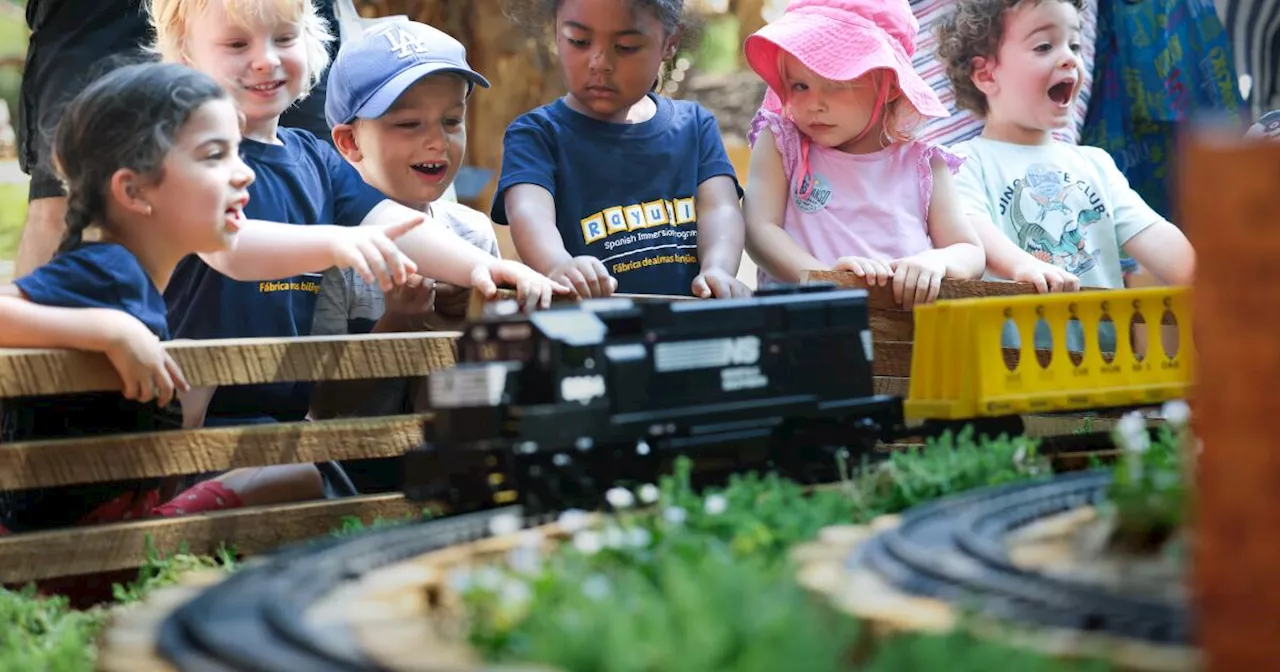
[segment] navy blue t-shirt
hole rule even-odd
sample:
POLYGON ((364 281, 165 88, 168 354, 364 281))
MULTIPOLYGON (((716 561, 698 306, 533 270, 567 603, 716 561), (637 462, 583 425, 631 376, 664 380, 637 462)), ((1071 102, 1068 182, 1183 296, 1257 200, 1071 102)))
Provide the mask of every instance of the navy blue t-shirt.
POLYGON ((675 101, 650 93, 658 109, 650 120, 637 124, 616 124, 594 119, 573 110, 561 99, 517 117, 505 133, 502 173, 492 206, 492 220, 498 224, 509 224, 504 201, 506 189, 524 182, 547 188, 555 199, 557 228, 570 256, 595 256, 618 281, 618 293, 690 295, 692 282, 700 271, 697 246, 697 189, 705 180, 724 174, 738 181, 725 150, 714 116, 694 101, 675 101))
MULTIPOLYGON (((255 171, 256 179, 249 188, 250 200, 244 211, 246 218, 301 225, 322 224, 357 226, 386 196, 364 182, 360 174, 330 146, 308 131, 281 127, 276 131, 283 145, 273 145, 246 139, 241 146, 242 159, 255 171)), ((214 270, 194 255, 180 262, 164 295, 169 307, 169 323, 175 338, 201 339, 310 336, 321 277, 320 272, 273 281, 251 282, 233 280, 214 270)), ((221 418, 238 423, 269 418, 281 421, 301 421, 308 411, 311 383, 302 382, 218 387, 211 401, 205 423, 216 426, 221 418)))
MULTIPOLYGON (((105 308, 121 310, 137 318, 162 340, 169 340, 165 301, 130 250, 113 243, 87 243, 75 250, 57 255, 50 262, 14 282, 28 300, 36 304, 70 308, 105 308)), ((5 442, 176 429, 181 427, 181 412, 176 403, 162 410, 153 402, 145 404, 127 400, 118 393, 98 392, 37 397, 22 397, 3 400, 3 430, 0 441, 5 442)), ((128 491, 141 491, 158 487, 162 479, 154 478, 18 491, 0 494, 0 523, 15 532, 75 525, 85 514, 128 491)))

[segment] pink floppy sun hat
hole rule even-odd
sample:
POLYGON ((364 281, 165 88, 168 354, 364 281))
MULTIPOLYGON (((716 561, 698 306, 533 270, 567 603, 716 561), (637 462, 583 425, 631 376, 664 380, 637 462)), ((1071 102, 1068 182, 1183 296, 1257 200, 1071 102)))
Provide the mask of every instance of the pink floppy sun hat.
POLYGON ((906 0, 792 0, 782 15, 747 38, 744 45, 745 56, 750 66, 765 82, 773 95, 766 98, 785 99, 779 67, 779 51, 785 50, 818 75, 833 81, 852 81, 875 69, 888 69, 894 73, 898 88, 919 114, 932 117, 951 116, 930 86, 916 72, 912 63, 918 24, 906 0))

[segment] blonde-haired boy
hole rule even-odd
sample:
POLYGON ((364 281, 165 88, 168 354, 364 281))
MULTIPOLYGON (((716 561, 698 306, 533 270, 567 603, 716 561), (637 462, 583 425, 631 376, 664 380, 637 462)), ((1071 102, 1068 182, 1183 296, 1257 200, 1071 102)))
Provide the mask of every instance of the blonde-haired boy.
MULTIPOLYGON (((333 265, 329 249, 334 237, 424 219, 424 213, 399 204, 372 187, 330 146, 306 131, 279 127, 279 116, 310 89, 327 60, 323 45, 332 37, 317 16, 310 0, 150 0, 147 10, 157 38, 153 47, 167 60, 183 62, 217 79, 237 102, 244 116, 244 137, 239 153, 256 174, 245 213, 248 218, 301 225, 317 230, 315 236, 291 236, 270 262, 277 268, 285 258, 296 276, 273 282, 240 282, 217 272, 196 257, 180 264, 166 293, 174 338, 214 338, 304 336, 310 334, 320 283, 320 271, 333 265), (340 227, 313 227, 333 223, 340 227)), ((401 235, 394 243, 426 275, 493 294, 499 282, 515 285, 527 302, 549 305, 553 291, 569 291, 521 264, 494 258, 464 241, 428 213, 425 223, 401 235)), ((214 395, 205 421, 210 424, 301 420, 307 415, 312 387, 304 382, 222 388, 214 395)), ((389 244, 388 238, 369 235, 361 243, 380 248, 389 244)))

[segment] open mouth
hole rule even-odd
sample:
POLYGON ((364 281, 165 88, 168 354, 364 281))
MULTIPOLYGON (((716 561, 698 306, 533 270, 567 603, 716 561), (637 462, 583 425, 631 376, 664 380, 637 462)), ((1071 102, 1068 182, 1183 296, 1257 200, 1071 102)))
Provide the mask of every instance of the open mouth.
POLYGON ((1060 106, 1065 106, 1069 105, 1073 97, 1076 84, 1075 80, 1065 80, 1056 84, 1049 88, 1048 93, 1049 98, 1060 106))
POLYGON ((433 177, 443 176, 447 168, 447 164, 442 162, 429 162, 411 165, 412 169, 419 173, 433 177))

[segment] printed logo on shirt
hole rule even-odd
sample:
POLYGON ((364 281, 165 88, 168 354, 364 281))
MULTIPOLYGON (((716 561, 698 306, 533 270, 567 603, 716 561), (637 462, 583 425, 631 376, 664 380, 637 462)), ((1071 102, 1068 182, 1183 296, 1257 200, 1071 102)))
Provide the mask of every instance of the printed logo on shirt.
POLYGON ((829 182, 819 174, 815 172, 811 172, 793 192, 793 200, 800 210, 807 213, 814 213, 824 209, 831 197, 832 193, 829 182), (810 189, 811 180, 815 183, 811 191, 802 198, 801 195, 810 189))
POLYGON ((1037 258, 1078 276, 1097 266, 1100 251, 1090 237, 1092 227, 1107 216, 1106 207, 1094 187, 1086 181, 1073 178, 1070 174, 1042 164, 1035 164, 1029 167, 1024 178, 1017 179, 1003 191, 1000 201, 1001 216, 1007 217, 1018 237, 1017 241, 1021 248, 1037 258))
POLYGON ((642 203, 608 207, 581 220, 581 229, 584 242, 589 245, 607 238, 643 229, 671 226, 678 226, 697 222, 695 197, 671 199, 659 199, 642 203))
POLYGON ((286 291, 298 291, 319 294, 321 274, 305 274, 289 280, 259 282, 258 286, 260 293, 270 293, 286 291))

